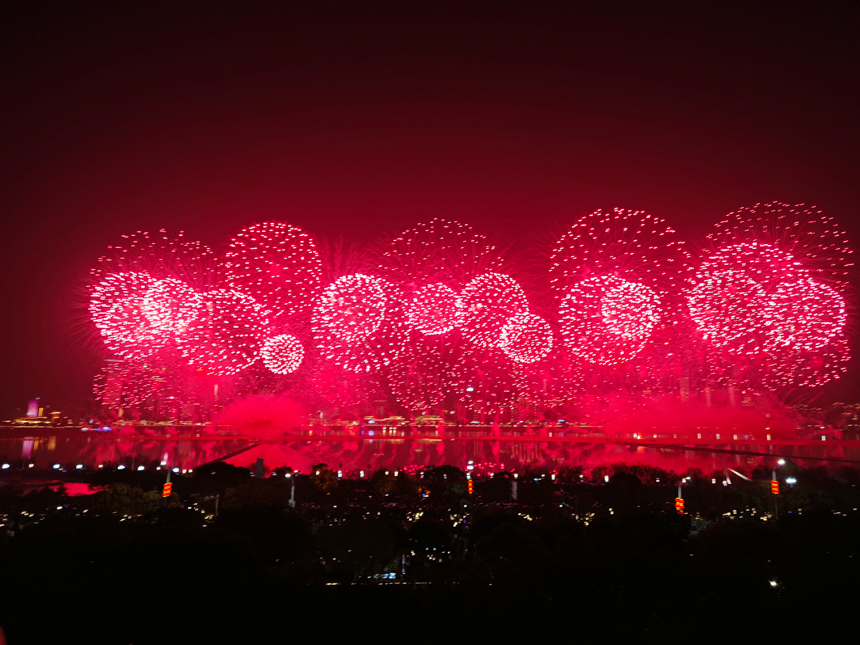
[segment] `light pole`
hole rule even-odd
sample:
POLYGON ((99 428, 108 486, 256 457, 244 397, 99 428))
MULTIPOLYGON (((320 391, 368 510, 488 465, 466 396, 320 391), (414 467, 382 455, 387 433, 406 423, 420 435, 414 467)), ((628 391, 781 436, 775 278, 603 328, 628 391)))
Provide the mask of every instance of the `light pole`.
POLYGON ((289 503, 290 508, 295 508, 295 486, 293 477, 291 472, 287 472, 285 476, 290 480, 291 486, 291 491, 289 503))
POLYGON ((779 520, 778 519, 778 507, 779 483, 777 479, 776 472, 777 468, 785 465, 785 459, 779 459, 776 466, 772 470, 771 491, 774 495, 775 513, 775 519, 779 520))

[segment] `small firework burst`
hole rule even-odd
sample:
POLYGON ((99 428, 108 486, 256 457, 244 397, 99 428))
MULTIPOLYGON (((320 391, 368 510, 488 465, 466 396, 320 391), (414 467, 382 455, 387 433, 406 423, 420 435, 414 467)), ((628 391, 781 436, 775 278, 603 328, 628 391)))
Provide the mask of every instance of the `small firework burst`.
POLYGON ((294 336, 290 334, 281 334, 265 340, 261 349, 261 357, 264 365, 275 374, 289 374, 295 372, 301 364, 304 357, 304 350, 300 341, 294 336))

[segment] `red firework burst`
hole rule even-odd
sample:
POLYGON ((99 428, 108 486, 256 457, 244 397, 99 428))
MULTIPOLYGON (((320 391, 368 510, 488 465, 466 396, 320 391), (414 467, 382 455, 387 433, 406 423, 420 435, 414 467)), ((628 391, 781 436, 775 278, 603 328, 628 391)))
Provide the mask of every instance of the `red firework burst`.
POLYGON ((641 211, 616 208, 609 212, 598 210, 575 221, 558 241, 551 252, 550 285, 559 297, 563 297, 572 286, 596 275, 614 275, 636 283, 644 284, 660 295, 680 293, 689 264, 690 256, 682 241, 678 240, 673 229, 662 219, 641 211))
POLYGON ((503 262, 496 247, 489 242, 486 236, 476 233, 472 227, 464 223, 436 218, 428 222, 421 223, 390 240, 378 249, 377 254, 380 275, 401 287, 408 294, 424 285, 440 282, 446 284, 454 285, 458 288, 481 273, 501 271, 503 262))
POLYGON ((347 343, 358 342, 365 339, 378 330, 384 319, 388 300, 389 286, 381 279, 361 274, 354 274, 341 277, 324 290, 313 311, 312 322, 315 332, 325 333, 347 343))
MULTIPOLYGON (((617 368, 640 354, 653 334, 667 327, 674 327, 684 320, 686 312, 681 292, 689 265, 690 253, 663 219, 641 211, 616 208, 606 212, 599 210, 576 220, 558 241, 551 253, 550 284, 558 300, 562 339, 574 356, 591 364, 611 367, 612 374, 591 372, 598 382, 618 380, 617 368)), ((678 351, 674 346, 661 344, 659 348, 649 345, 651 354, 660 349, 660 355, 651 356, 649 369, 659 371, 664 363, 662 358, 678 351)))
POLYGON ((198 241, 186 239, 181 230, 176 237, 170 237, 165 229, 160 229, 157 233, 141 232, 122 236, 122 240, 119 244, 108 246, 109 253, 99 258, 97 266, 89 273, 96 283, 109 274, 135 272, 146 273, 155 279, 176 278, 197 289, 207 289, 214 285, 216 264, 212 250, 198 241))
POLYGON ((845 299, 833 288, 810 279, 802 279, 794 282, 782 283, 771 296, 768 303, 768 310, 773 311, 774 326, 769 335, 773 344, 780 346, 790 346, 803 351, 813 351, 827 345, 843 331, 847 320, 845 299))
POLYGON ((322 269, 320 257, 313 239, 301 229, 283 222, 266 222, 244 228, 231 241, 224 258, 225 281, 231 288, 250 295, 278 315, 292 315, 308 306, 319 292, 322 269))
POLYGON ((304 350, 300 341, 294 336, 290 334, 282 334, 266 340, 261 349, 261 357, 264 365, 272 372, 278 374, 290 374, 298 369, 304 359, 304 350))
POLYGON ((105 275, 102 280, 92 287, 89 305, 90 316, 108 348, 116 355, 129 359, 142 359, 148 357, 163 344, 164 339, 152 326, 145 313, 145 295, 155 282, 147 273, 129 272, 105 275))
POLYGON ((249 295, 230 290, 215 290, 203 294, 199 313, 179 340, 183 355, 190 364, 213 376, 224 376, 237 373, 254 363, 258 358, 263 341, 269 336, 271 326, 270 313, 249 295))
POLYGON ((761 285, 750 277, 744 271, 735 269, 713 270, 706 269, 698 274, 688 294, 688 300, 691 316, 705 339, 718 347, 729 347, 740 352, 759 352, 762 344, 759 333, 763 329, 767 313, 768 295, 761 285))
POLYGON ((818 207, 801 204, 792 206, 784 203, 773 202, 743 208, 731 213, 715 226, 715 231, 708 236, 709 248, 715 250, 736 244, 757 242, 770 245, 778 250, 791 255, 814 280, 834 286, 841 290, 853 265, 853 249, 849 246, 846 232, 841 228, 833 217, 825 215, 818 207))
POLYGON ((152 329, 157 333, 173 337, 177 336, 183 333, 198 314, 202 299, 201 295, 182 281, 174 278, 166 278, 153 282, 143 295, 142 310, 152 329))
POLYGON ((562 300, 560 311, 562 337, 573 354, 591 363, 601 365, 613 365, 630 360, 640 352, 648 341, 660 318, 660 299, 654 291, 645 285, 631 282, 618 277, 608 275, 588 279, 572 286, 562 300))
POLYGON ((497 347, 501 339, 502 330, 511 318, 519 314, 528 313, 528 304, 525 294, 519 284, 511 276, 495 273, 487 273, 477 277, 465 286, 457 300, 457 316, 456 321, 466 339, 481 347, 488 348, 497 347))
POLYGON ((729 215, 709 238, 710 249, 691 279, 687 295, 691 316, 707 341, 727 353, 727 359, 734 362, 735 378, 763 373, 762 382, 769 387, 815 387, 839 376, 849 355, 843 333, 847 320, 845 299, 842 294, 846 286, 844 279, 852 263, 844 232, 818 209, 773 203, 742 209, 729 215))
POLYGON ((454 329, 457 312, 457 293, 452 289, 444 284, 436 283, 419 288, 414 292, 412 300, 406 311, 407 322, 424 335, 438 335, 445 334, 454 329))
POLYGON ((542 359, 551 351, 553 344, 553 337, 552 330, 548 323, 541 317, 530 313, 522 313, 511 317, 502 329, 499 346, 507 356, 519 363, 532 363, 542 359))
POLYGON ((402 349, 407 329, 398 294, 384 280, 361 274, 352 274, 338 279, 323 292, 314 308, 312 316, 312 328, 314 337, 323 357, 350 371, 361 372, 379 371, 385 368, 402 349))

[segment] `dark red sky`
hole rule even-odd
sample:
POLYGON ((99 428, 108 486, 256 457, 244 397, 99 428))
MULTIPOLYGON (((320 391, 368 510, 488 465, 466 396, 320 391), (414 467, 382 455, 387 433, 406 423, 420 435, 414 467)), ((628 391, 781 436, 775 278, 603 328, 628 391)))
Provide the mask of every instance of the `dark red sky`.
POLYGON ((81 341, 81 289, 88 267, 123 233, 167 227, 218 247, 245 224, 282 217, 317 234, 364 241, 435 215, 463 219, 522 249, 542 241, 546 230, 598 207, 643 208, 668 220, 693 240, 729 211, 761 201, 812 202, 838 218, 859 241, 860 8, 854 3, 809 4, 806 10, 678 3, 645 9, 601 3, 601 10, 503 12, 489 2, 483 9, 445 11, 425 2, 426 13, 348 11, 333 4, 320 11, 212 9, 207 2, 160 9, 149 3, 57 4, 9 3, 0 8, 0 63, 4 99, 0 105, 3 330, 0 418, 12 415, 33 395, 67 410, 87 395, 95 356, 81 341))

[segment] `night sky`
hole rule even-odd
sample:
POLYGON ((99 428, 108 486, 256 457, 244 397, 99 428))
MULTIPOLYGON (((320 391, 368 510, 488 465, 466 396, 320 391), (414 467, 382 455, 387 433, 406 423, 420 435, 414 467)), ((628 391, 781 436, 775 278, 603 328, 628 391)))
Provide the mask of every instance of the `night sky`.
MULTIPOLYGON (((435 216, 464 220, 524 253, 575 217, 598 208, 639 208, 661 216, 693 242, 729 211, 766 201, 815 204, 842 222, 860 248, 860 72, 860 4, 847 2, 811 3, 803 10, 709 3, 661 4, 659 9, 604 4, 592 10, 505 12, 489 2, 480 9, 443 11, 434 3, 409 3, 427 11, 359 11, 328 3, 325 10, 212 9, 208 3, 182 3, 181 7, 143 3, 6 3, 0 8, 2 257, 2 356, 0 419, 14 416, 35 395, 56 409, 73 411, 88 394, 99 356, 86 341, 84 287, 88 269, 123 233, 166 228, 219 248, 244 225, 271 219, 288 221, 316 234, 364 242, 435 216)), ((860 371, 856 368, 829 394, 853 396, 860 371)))

